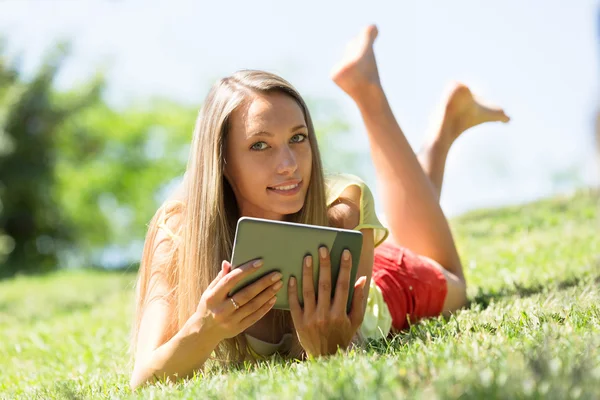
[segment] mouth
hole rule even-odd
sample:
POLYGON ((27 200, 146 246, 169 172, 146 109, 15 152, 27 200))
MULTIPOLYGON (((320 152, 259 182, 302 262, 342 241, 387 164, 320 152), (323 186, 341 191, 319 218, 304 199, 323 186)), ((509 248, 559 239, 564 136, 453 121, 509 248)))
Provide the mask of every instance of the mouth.
POLYGON ((299 181, 295 183, 290 183, 285 185, 281 185, 267 188, 269 191, 279 194, 287 195, 291 195, 297 193, 301 187, 303 182, 299 181))

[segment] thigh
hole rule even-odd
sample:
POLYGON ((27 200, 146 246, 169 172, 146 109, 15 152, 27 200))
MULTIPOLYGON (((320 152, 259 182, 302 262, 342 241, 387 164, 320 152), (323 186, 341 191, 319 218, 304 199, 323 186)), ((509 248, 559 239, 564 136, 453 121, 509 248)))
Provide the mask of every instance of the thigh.
POLYGON ((373 271, 373 280, 380 289, 392 317, 392 324, 395 331, 406 329, 409 325, 423 318, 438 316, 444 311, 444 304, 446 300, 448 286, 446 278, 442 271, 429 263, 428 259, 422 258, 406 248, 386 242, 375 249, 373 271))
MULTIPOLYGON (((444 276, 447 286, 447 292, 442 309, 442 314, 446 316, 450 315, 453 312, 463 307, 467 304, 466 287, 466 282, 455 275, 446 268, 436 261, 429 257, 421 255, 416 255, 422 260, 432 267, 440 271, 444 276)), ((393 246, 403 247, 394 241, 390 234, 384 243, 393 246)))
POLYGON ((443 274, 446 281, 447 291, 442 310, 442 314, 446 316, 450 315, 453 312, 465 306, 467 301, 466 294, 466 286, 465 282, 457 277, 437 262, 428 257, 419 255, 418 257, 425 261, 434 268, 438 269, 443 274))

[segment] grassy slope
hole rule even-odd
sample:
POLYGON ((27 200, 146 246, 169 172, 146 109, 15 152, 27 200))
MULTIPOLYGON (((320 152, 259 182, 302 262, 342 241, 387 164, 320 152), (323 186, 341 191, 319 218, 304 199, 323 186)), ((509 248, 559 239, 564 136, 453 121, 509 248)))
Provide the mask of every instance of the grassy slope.
POLYGON ((390 397, 399 395, 422 397, 495 397, 600 398, 600 263, 598 192, 582 191, 575 195, 545 200, 523 206, 471 212, 451 222, 470 285, 471 306, 448 320, 434 319, 413 326, 410 331, 387 342, 373 342, 367 349, 317 362, 293 363, 274 362, 196 378, 174 387, 156 385, 132 395, 127 387, 130 368, 126 352, 132 308, 134 274, 85 271, 66 271, 43 277, 23 277, 0 283, 0 396, 31 398, 129 397, 186 398, 260 397, 271 398, 306 397, 390 397))

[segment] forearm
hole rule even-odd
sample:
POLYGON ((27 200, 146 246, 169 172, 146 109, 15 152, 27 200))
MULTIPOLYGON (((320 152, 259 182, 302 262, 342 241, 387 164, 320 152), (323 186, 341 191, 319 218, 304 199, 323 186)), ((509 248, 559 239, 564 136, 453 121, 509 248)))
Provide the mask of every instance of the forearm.
POLYGON ((129 386, 133 390, 147 382, 152 382, 158 379, 163 380, 169 379, 173 381, 190 376, 194 371, 201 368, 220 341, 213 337, 202 329, 201 325, 191 317, 181 330, 168 341, 153 351, 147 359, 135 367, 129 386))

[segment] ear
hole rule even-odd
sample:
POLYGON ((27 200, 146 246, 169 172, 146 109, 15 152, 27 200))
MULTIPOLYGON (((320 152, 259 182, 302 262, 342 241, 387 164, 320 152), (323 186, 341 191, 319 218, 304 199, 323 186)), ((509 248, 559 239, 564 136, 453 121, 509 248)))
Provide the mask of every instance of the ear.
POLYGON ((223 175, 227 181, 231 184, 230 176, 229 171, 228 164, 227 166, 226 160, 224 160, 223 171, 223 175))
POLYGON ((221 146, 221 156, 223 159, 223 174, 228 181, 229 183, 230 181, 229 168, 227 160, 227 147, 226 140, 221 146))

